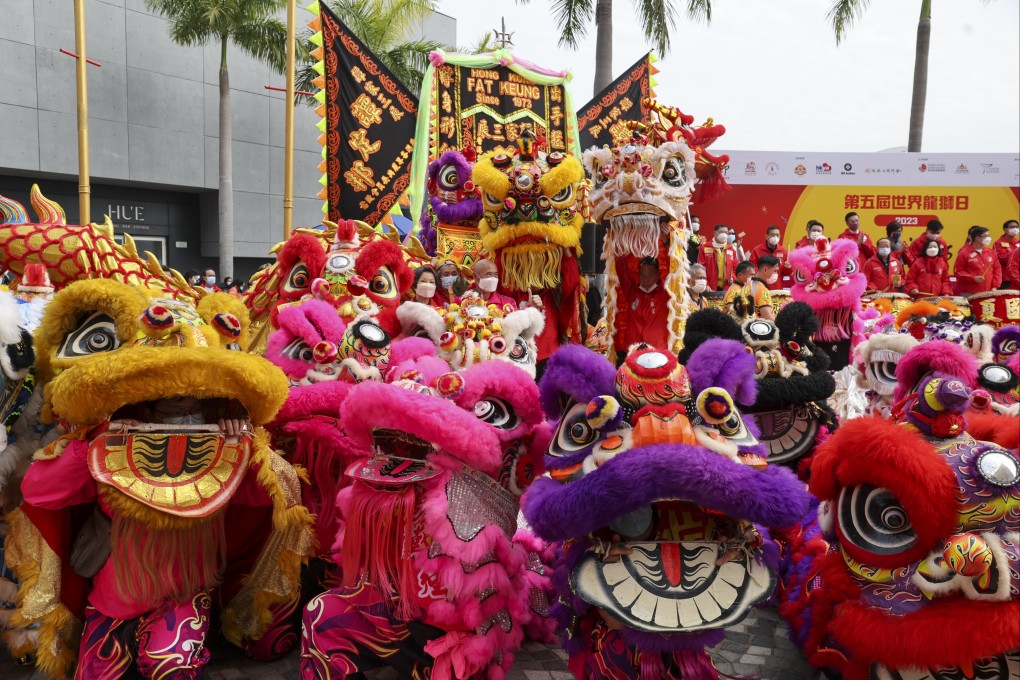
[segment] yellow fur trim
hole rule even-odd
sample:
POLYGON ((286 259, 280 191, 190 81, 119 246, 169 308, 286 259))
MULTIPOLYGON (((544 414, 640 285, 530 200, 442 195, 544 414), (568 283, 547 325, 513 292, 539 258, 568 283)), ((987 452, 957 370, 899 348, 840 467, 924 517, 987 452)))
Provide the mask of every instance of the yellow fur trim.
POLYGON ((300 574, 302 566, 316 551, 312 516, 307 509, 300 505, 300 490, 298 472, 270 448, 268 433, 261 429, 257 434, 253 455, 253 464, 258 466, 257 482, 268 494, 273 502, 273 529, 251 573, 244 579, 241 589, 223 611, 222 628, 225 638, 240 646, 244 640, 258 640, 273 620, 273 606, 295 601, 300 595, 300 574))
POLYGON ((549 170, 545 175, 540 178, 540 184, 543 194, 551 198, 568 186, 580 182, 584 177, 584 172, 581 163, 573 156, 566 156, 559 164, 549 170))
POLYGON ((246 352, 249 344, 249 334, 250 318, 249 311, 240 299, 226 293, 213 293, 205 296, 200 302, 197 309, 199 313, 207 323, 212 324, 212 319, 216 314, 225 313, 233 314, 241 323, 241 333, 238 339, 234 341, 228 341, 214 331, 214 335, 210 342, 212 346, 225 346, 231 342, 235 342, 246 352))
POLYGON ((505 199, 510 189, 510 181, 506 174, 493 166, 492 161, 493 153, 483 155, 475 165, 472 174, 472 181, 485 192, 501 200, 505 199))
POLYGON ((287 396, 289 382, 281 371, 263 358, 237 351, 207 348, 187 349, 145 346, 132 346, 76 360, 74 369, 59 374, 48 386, 54 412, 73 424, 88 424, 102 422, 122 406, 157 399, 186 395, 201 399, 218 397, 235 399, 245 406, 253 423, 259 425, 270 421, 287 396))
POLYGON ((554 223, 534 222, 523 222, 512 225, 505 225, 493 231, 489 226, 487 217, 481 220, 479 227, 485 249, 491 253, 509 247, 515 250, 519 248, 534 250, 547 248, 552 245, 575 250, 580 249, 580 237, 583 225, 583 220, 580 215, 575 215, 569 224, 562 226, 554 223), (510 243, 525 237, 532 237, 542 242, 515 246, 506 246, 510 243))

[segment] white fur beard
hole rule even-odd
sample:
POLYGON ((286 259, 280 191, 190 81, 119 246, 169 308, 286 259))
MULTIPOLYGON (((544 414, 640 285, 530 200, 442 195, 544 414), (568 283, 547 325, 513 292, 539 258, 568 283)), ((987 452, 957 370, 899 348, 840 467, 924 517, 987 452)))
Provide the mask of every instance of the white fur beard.
POLYGON ((628 213, 611 218, 609 234, 607 235, 603 257, 623 257, 629 255, 639 258, 650 257, 657 257, 659 248, 660 226, 658 216, 650 213, 628 213))

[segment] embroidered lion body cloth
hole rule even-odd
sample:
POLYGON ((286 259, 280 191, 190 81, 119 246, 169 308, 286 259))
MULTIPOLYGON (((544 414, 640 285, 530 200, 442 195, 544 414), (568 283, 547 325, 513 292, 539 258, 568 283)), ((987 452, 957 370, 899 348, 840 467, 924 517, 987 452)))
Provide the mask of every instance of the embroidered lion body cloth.
POLYGON ((208 295, 197 305, 153 296, 151 291, 108 280, 74 282, 53 298, 37 333, 40 378, 45 384, 45 409, 66 426, 68 433, 37 454, 23 482, 24 503, 12 517, 7 559, 22 584, 15 624, 39 627, 38 667, 55 679, 69 675, 77 660, 77 677, 98 677, 133 664, 147 678, 171 672, 200 673, 210 654, 204 645, 214 600, 221 608, 225 636, 261 659, 284 653, 296 642, 296 631, 284 623, 297 606, 299 573, 314 544, 309 513, 301 506, 297 474, 271 450, 262 425, 271 419, 286 395, 287 380, 271 363, 247 353, 247 312, 237 299, 225 294, 208 295))

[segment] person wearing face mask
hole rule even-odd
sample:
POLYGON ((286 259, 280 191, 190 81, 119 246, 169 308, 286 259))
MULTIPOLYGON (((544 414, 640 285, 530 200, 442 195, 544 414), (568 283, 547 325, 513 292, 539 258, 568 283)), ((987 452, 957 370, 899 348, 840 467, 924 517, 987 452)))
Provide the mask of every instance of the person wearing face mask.
POLYGON ((514 299, 496 292, 499 285, 499 280, 497 267, 490 259, 479 259, 472 268, 476 279, 474 286, 465 293, 465 297, 475 295, 481 299, 487 304, 495 304, 505 312, 517 310, 517 305, 514 299))
POLYGON ((705 308, 708 303, 702 295, 708 290, 707 279, 707 275, 705 267, 700 264, 693 264, 688 271, 688 312, 693 313, 705 308))
POLYGON ((446 303, 456 302, 459 297, 467 290, 467 283, 461 275, 459 270, 455 263, 451 260, 446 260, 439 266, 438 273, 439 277, 438 284, 438 291, 446 303))
POLYGON ((838 235, 838 238, 854 241, 858 246, 859 252, 857 260, 859 270, 862 264, 875 255, 876 249, 870 237, 864 232, 860 230, 860 216, 855 212, 850 212, 845 215, 846 230, 838 235))
POLYGON ((761 275, 761 257, 768 255, 777 259, 780 264, 774 282, 770 283, 766 280, 768 290, 779 290, 787 287, 782 278, 788 268, 787 261, 787 251, 780 243, 780 230, 778 226, 773 225, 768 227, 766 234, 766 241, 753 249, 748 259, 759 269, 759 277, 767 279, 761 275))
POLYGON ((903 228, 901 224, 898 220, 892 220, 886 227, 887 238, 889 239, 890 243, 891 256, 900 260, 901 255, 905 248, 905 244, 902 240, 902 234, 903 228))
POLYGON ((692 233, 687 246, 687 257, 689 264, 693 265, 697 262, 700 250, 704 240, 700 233, 700 217, 691 215, 690 224, 692 233))
POLYGON ((659 265, 657 259, 646 257, 638 265, 638 278, 636 287, 632 278, 626 274, 621 277, 621 299, 618 305, 626 308, 625 317, 618 326, 620 342, 614 341, 614 346, 623 351, 634 343, 644 342, 661 349, 669 349, 668 316, 669 295, 660 282, 659 265))
POLYGON ((902 264, 892 252, 890 238, 882 238, 878 240, 876 255, 866 260, 863 265, 863 271, 867 281, 866 290, 867 294, 882 292, 899 292, 902 284, 903 272, 902 264))
POLYGON ((915 238, 903 252, 902 259, 909 268, 917 259, 925 254, 929 241, 936 241, 940 247, 940 251, 948 262, 948 244, 940 236, 944 227, 940 221, 934 219, 927 222, 926 231, 922 236, 915 238))
POLYGON ((943 250, 936 240, 929 241, 925 251, 910 267, 904 285, 904 290, 914 298, 941 296, 948 296, 953 294, 953 290, 949 275, 949 265, 943 254, 943 250))
POLYGON ((1001 284, 1002 273, 999 261, 992 246, 992 241, 989 231, 986 227, 975 225, 969 229, 967 242, 956 256, 953 273, 956 278, 955 295, 969 295, 994 290, 1001 284))
POLYGON ((222 290, 216 283, 217 279, 215 270, 210 268, 205 271, 201 286, 205 291, 210 293, 215 292, 222 292, 222 290))
POLYGON ((706 268, 708 284, 711 290, 723 291, 733 282, 738 259, 735 249, 730 245, 729 236, 729 228, 722 223, 715 226, 713 242, 703 244, 697 262, 706 268))
POLYGON ((1016 288, 1020 283, 1007 272, 1010 259, 1014 252, 1020 249, 1020 224, 1014 218, 1003 223, 1003 235, 995 241, 994 247, 1003 277, 1002 287, 1007 289, 1016 288))
POLYGON ((795 245, 795 248, 799 248, 813 245, 817 239, 824 236, 824 226, 818 221, 813 219, 808 221, 806 228, 807 235, 799 240, 795 245))
POLYGON ((435 270, 430 266, 427 265, 416 268, 413 275, 412 296, 412 300, 439 309, 444 309, 444 301, 442 297, 436 294, 437 288, 436 282, 437 278, 435 270))

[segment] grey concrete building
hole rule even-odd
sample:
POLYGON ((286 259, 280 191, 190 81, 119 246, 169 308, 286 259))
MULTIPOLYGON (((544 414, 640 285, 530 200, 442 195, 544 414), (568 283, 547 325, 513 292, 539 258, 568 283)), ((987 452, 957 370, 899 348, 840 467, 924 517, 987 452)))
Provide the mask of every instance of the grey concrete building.
MULTIPOLYGON (((85 0, 88 57, 101 63, 101 67, 88 66, 92 220, 109 213, 119 232, 129 233, 164 262, 180 270, 215 266, 218 253, 217 185, 218 181, 218 46, 180 47, 171 41, 165 20, 146 11, 143 0, 85 0)), ((38 182, 46 195, 62 203, 70 222, 78 223, 75 59, 60 53, 61 48, 74 52, 73 10, 70 0, 0 0, 0 193, 28 204, 30 183, 38 182)), ((236 275, 246 275, 267 259, 267 250, 282 237, 282 205, 285 96, 265 86, 284 86, 283 76, 231 48, 228 52, 231 87, 236 275)), ((295 120, 295 226, 316 225, 321 218, 317 165, 321 159, 313 110, 298 105, 295 120)), ((456 45, 456 20, 439 15, 430 19, 422 29, 437 40, 456 45)), ((311 18, 299 1, 298 18, 301 25, 311 18)))

